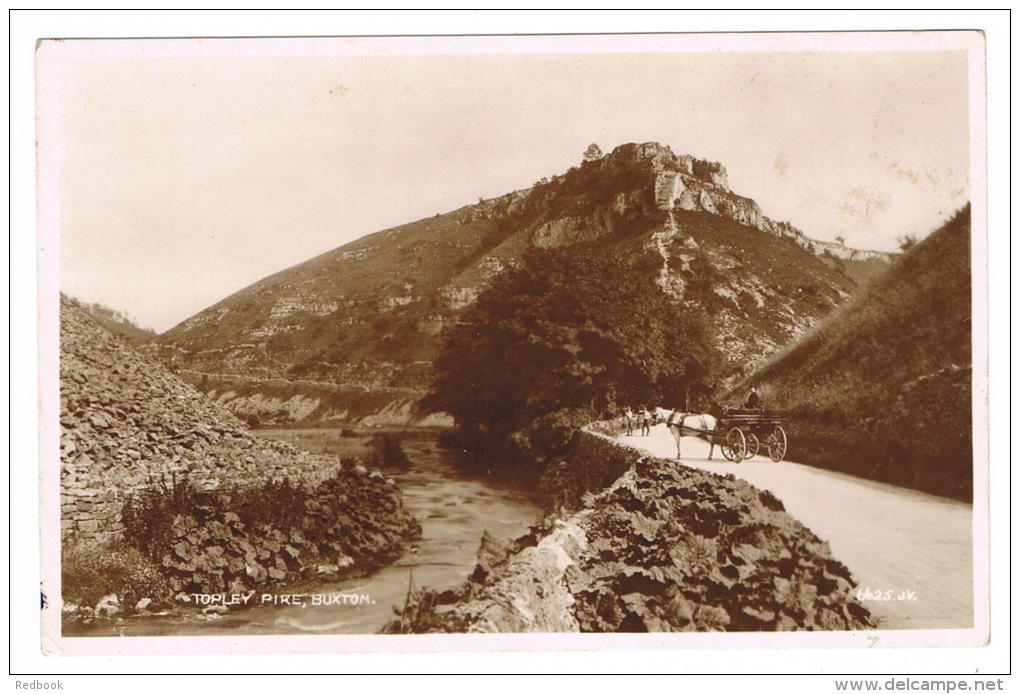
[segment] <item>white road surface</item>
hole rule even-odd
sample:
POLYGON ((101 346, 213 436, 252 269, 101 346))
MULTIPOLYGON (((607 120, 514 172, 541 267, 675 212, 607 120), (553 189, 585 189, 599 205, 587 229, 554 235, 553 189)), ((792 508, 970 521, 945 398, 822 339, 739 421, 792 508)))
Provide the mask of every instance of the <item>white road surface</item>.
MULTIPOLYGON (((790 462, 775 463, 762 454, 738 464, 725 460, 717 446, 711 461, 707 460, 710 444, 697 438, 683 438, 683 464, 723 475, 730 473, 772 493, 783 502, 787 511, 830 545, 834 557, 850 569, 856 579, 861 600, 879 620, 881 629, 970 629, 974 627, 975 584, 973 538, 973 507, 968 504, 790 462)), ((665 458, 676 458, 675 440, 662 423, 653 427, 649 436, 620 436, 620 441, 665 458)))

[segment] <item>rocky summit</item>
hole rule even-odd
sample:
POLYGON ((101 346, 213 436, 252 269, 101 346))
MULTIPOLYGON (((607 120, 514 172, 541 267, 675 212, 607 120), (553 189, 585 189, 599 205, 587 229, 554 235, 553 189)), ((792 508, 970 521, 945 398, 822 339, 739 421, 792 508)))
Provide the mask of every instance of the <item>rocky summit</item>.
POLYGON ((635 270, 656 276, 661 293, 709 317, 727 374, 739 373, 806 331, 856 291, 862 282, 889 263, 890 255, 863 252, 815 241, 791 225, 768 218, 754 201, 730 190, 725 167, 653 144, 624 144, 603 157, 587 160, 563 174, 538 181, 533 187, 373 234, 269 277, 229 297, 173 328, 145 347, 203 391, 253 424, 332 423, 339 425, 399 425, 428 423, 414 406, 435 378, 432 368, 445 332, 502 271, 519 263, 523 253, 534 248, 593 248, 633 260, 635 270))

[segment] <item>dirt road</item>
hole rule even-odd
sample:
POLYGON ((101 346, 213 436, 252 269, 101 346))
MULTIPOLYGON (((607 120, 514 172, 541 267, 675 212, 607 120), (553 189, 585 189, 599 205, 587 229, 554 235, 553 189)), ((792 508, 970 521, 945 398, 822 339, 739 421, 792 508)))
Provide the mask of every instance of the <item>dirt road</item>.
MULTIPOLYGON (((969 629, 974 627, 973 509, 971 505, 785 461, 777 464, 761 454, 738 465, 725 460, 717 447, 711 461, 707 460, 709 443, 687 437, 683 441, 683 464, 724 475, 731 474, 770 491, 783 501, 787 511, 829 544, 835 558, 849 567, 858 581, 861 601, 880 619, 880 629, 969 629)), ((621 441, 662 457, 676 458, 676 442, 662 423, 652 428, 650 436, 621 436, 621 441)))

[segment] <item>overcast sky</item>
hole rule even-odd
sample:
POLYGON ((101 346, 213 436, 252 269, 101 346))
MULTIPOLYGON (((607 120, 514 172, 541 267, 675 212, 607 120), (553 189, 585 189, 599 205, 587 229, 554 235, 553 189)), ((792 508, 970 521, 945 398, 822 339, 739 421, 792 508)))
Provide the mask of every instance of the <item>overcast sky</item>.
POLYGON ((42 202, 60 247, 60 288, 73 296, 124 310, 141 325, 163 331, 251 283, 364 235, 529 186, 542 177, 564 173, 593 141, 606 152, 623 143, 655 141, 726 166, 733 191, 756 200, 769 218, 792 223, 810 236, 864 249, 896 250, 900 236, 928 234, 971 198, 968 44, 936 35, 874 34, 852 38, 836 35, 586 37, 146 41, 70 41, 42 43, 38 54, 42 202))

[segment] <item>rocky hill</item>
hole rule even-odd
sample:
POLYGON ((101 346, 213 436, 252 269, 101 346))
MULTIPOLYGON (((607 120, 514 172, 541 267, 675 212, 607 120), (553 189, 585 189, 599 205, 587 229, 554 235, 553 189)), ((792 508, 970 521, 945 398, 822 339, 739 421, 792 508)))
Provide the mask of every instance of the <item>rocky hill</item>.
MULTIPOLYGON (((100 327, 74 302, 62 296, 60 344, 60 519, 65 554, 64 601, 74 585, 80 598, 96 588, 69 570, 68 557, 84 557, 94 566, 105 556, 122 556, 126 546, 150 553, 149 559, 167 578, 170 591, 214 592, 314 574, 320 566, 353 570, 393 560, 403 552, 404 542, 419 531, 416 521, 404 510, 399 490, 379 472, 352 461, 310 454, 282 442, 254 438, 240 421, 158 364, 147 361, 120 338, 100 327), (315 528, 285 525, 289 515, 301 523, 318 523, 315 528)), ((94 581, 105 581, 101 571, 94 581)))
POLYGON ((733 401, 741 397, 751 381, 758 385, 767 406, 788 410, 791 421, 791 458, 819 466, 969 501, 972 494, 972 408, 970 206, 913 248, 864 292, 794 344, 767 362, 732 394, 733 401))
POLYGON ((420 420, 414 404, 429 386, 443 333, 503 269, 517 264, 525 249, 596 245, 604 252, 634 258, 637 267, 658 277, 661 291, 712 317, 716 343, 726 359, 728 373, 738 373, 809 329, 857 290, 857 269, 889 261, 889 255, 855 252, 814 241, 790 225, 767 218, 754 201, 732 192, 722 165, 678 154, 659 144, 629 144, 527 189, 368 236, 267 278, 227 298, 155 339, 149 349, 227 407, 263 421, 363 423, 367 416, 392 425, 420 420), (377 394, 386 389, 403 389, 380 399, 377 394), (359 390, 371 397, 350 397, 359 390))

